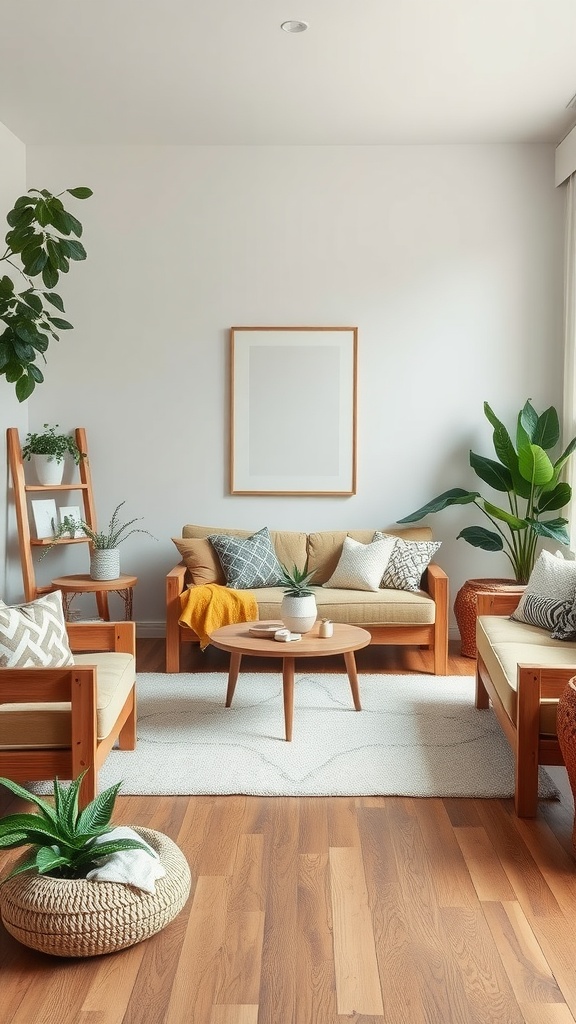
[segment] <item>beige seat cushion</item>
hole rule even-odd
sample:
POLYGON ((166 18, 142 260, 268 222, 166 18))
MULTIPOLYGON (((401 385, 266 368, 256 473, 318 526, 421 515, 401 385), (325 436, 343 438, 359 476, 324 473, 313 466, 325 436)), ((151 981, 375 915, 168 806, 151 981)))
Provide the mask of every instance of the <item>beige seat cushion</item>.
MULTIPOLYGON (((495 688, 510 719, 515 723, 517 711, 517 664, 553 667, 574 667, 576 675, 576 643, 553 640, 545 630, 501 616, 478 616, 476 628, 476 639, 478 652, 485 664, 495 688)), ((540 714, 540 732, 544 735, 556 735, 556 723, 557 699, 542 700, 540 714)))
MULTIPOLYGON (((41 703, 15 704, 0 704, 0 749, 9 749, 69 747, 71 740, 70 703, 41 703)), ((135 681, 135 658, 129 654, 113 652, 102 652, 91 654, 74 654, 75 665, 97 665, 97 735, 99 741, 110 734, 135 681)))
MULTIPOLYGON (((416 592, 381 590, 377 592, 319 588, 313 587, 318 609, 318 617, 360 626, 433 624, 435 620, 435 605, 433 600, 424 592, 416 592)), ((260 619, 278 619, 284 592, 282 588, 261 588, 253 592, 258 604, 260 619)))

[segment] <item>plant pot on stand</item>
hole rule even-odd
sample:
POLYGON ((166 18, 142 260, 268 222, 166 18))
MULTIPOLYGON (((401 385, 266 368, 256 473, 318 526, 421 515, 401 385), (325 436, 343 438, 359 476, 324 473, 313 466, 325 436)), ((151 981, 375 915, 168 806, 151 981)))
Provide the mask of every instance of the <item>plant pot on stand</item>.
POLYGON ((95 580, 105 581, 119 578, 120 574, 120 555, 119 548, 109 548, 97 549, 97 548, 92 551, 90 562, 90 577, 95 580))
POLYGON ((64 471, 64 459, 58 460, 53 456, 40 454, 32 454, 31 459, 36 477, 39 484, 43 486, 59 486, 62 482, 64 471))

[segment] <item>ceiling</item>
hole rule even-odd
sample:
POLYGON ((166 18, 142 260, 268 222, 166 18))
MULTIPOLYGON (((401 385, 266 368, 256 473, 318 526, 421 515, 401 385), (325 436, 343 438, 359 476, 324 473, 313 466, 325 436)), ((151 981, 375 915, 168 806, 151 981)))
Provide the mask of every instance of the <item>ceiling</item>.
POLYGON ((0 31, 0 121, 26 144, 155 144, 352 145, 560 141, 576 121, 576 108, 566 108, 576 91, 576 0, 178 0, 2 0, 0 31), (303 19, 310 24, 307 32, 291 36, 279 28, 285 19, 303 19))

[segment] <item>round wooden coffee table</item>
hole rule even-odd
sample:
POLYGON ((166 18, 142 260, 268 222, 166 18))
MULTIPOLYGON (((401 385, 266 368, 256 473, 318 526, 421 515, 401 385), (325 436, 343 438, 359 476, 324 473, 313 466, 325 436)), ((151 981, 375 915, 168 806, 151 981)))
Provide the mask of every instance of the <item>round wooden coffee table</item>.
MULTIPOLYGON (((242 655, 261 657, 278 657, 282 660, 283 696, 286 740, 291 742, 293 723, 294 684, 295 659, 299 657, 324 657, 337 654, 343 654, 355 709, 360 712, 361 706, 354 652, 370 644, 371 634, 362 628, 346 624, 334 623, 333 637, 319 638, 319 622, 299 640, 285 643, 251 636, 249 630, 251 626, 262 626, 270 623, 260 621, 256 623, 240 623, 221 627, 210 634, 210 641, 215 647, 230 653, 230 663, 225 706, 230 708, 239 672, 242 655)), ((278 623, 278 628, 282 628, 282 623, 278 623)))

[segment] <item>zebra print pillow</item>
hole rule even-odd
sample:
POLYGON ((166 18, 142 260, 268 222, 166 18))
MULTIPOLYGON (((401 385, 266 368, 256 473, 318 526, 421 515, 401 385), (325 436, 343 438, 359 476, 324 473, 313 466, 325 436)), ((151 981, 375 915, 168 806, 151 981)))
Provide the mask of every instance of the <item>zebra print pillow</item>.
POLYGON ((576 596, 576 561, 564 559, 544 550, 539 556, 534 566, 524 593, 511 618, 548 630, 554 630, 562 618, 571 607, 576 596))

